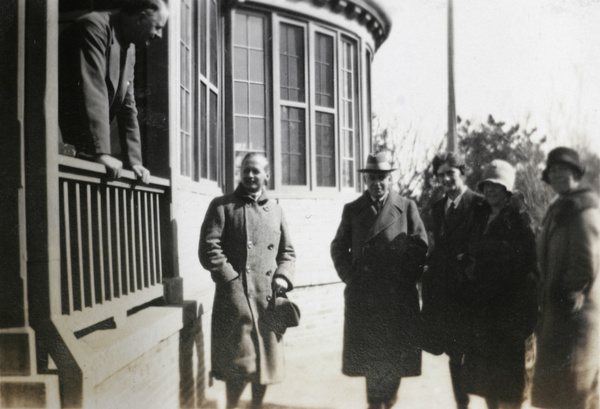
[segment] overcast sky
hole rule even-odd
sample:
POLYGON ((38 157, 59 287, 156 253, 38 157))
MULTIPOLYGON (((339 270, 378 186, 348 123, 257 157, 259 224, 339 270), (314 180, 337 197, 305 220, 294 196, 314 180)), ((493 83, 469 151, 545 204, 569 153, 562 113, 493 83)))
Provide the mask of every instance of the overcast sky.
MULTIPOLYGON (((511 123, 527 123, 552 139, 549 148, 558 143, 569 143, 574 134, 585 135, 595 151, 600 153, 600 0, 454 0, 455 34, 455 75, 457 114, 464 118, 482 122, 490 113, 497 119, 511 123)), ((438 140, 445 133, 447 121, 447 105, 446 0, 377 0, 389 11, 393 26, 389 37, 376 54, 373 70, 373 109, 384 124, 391 123, 401 132, 410 127, 425 141, 438 140)))

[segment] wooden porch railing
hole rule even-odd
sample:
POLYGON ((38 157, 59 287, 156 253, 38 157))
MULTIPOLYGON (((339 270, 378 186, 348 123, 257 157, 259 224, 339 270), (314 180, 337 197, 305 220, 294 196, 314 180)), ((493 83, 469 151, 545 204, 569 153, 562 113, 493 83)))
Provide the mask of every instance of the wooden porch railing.
POLYGON ((163 292, 162 281, 165 262, 163 255, 164 227, 168 220, 168 180, 152 177, 149 185, 138 183, 132 172, 126 171, 119 180, 108 181, 103 165, 62 156, 59 161, 60 235, 61 264, 60 271, 60 301, 62 316, 68 316, 74 330, 78 331, 113 317, 117 327, 126 317, 127 311, 162 296, 163 292))

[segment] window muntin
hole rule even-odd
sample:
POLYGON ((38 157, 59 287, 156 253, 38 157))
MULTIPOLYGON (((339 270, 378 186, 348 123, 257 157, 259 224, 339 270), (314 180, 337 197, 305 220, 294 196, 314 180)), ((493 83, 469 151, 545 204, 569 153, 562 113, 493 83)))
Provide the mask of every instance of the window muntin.
POLYGON ((294 24, 284 19, 278 23, 279 49, 275 65, 279 65, 279 128, 281 139, 278 146, 281 163, 279 170, 281 174, 280 183, 284 186, 308 186, 309 181, 308 168, 308 123, 307 78, 306 55, 307 31, 306 25, 294 24))
POLYGON ((315 78, 314 91, 315 151, 315 165, 316 187, 335 187, 337 178, 336 157, 336 131, 337 113, 335 109, 335 40, 334 33, 330 34, 319 31, 315 31, 313 35, 314 49, 314 74, 315 78))
POLYGON ((300 185, 304 186, 307 184, 306 169, 306 132, 305 125, 306 121, 304 109, 282 106, 281 111, 281 148, 282 176, 281 181, 283 185, 300 185))
POLYGON ((192 26, 193 12, 191 0, 181 0, 180 5, 180 115, 180 173, 185 176, 192 177, 195 166, 194 143, 192 137, 194 130, 192 126, 195 116, 193 110, 193 72, 192 68, 194 65, 194 43, 192 33, 192 26))
POLYGON ((314 57, 315 65, 315 105, 323 107, 334 107, 334 45, 333 37, 322 33, 315 33, 315 53, 314 57))
POLYGON ((233 45, 234 117, 234 148, 236 157, 242 156, 249 152, 259 152, 267 154, 267 94, 266 71, 266 46, 265 41, 266 19, 263 15, 240 13, 235 13, 233 28, 234 34, 233 45))
POLYGON ((241 9, 233 11, 232 27, 233 127, 233 148, 238 166, 242 155, 250 151, 264 152, 273 161, 271 181, 276 189, 282 189, 303 187, 310 190, 318 189, 357 190, 360 183, 355 174, 364 147, 360 138, 363 129, 361 123, 361 80, 359 68, 361 42, 346 33, 309 21, 303 21, 279 15, 241 9), (265 39, 271 39, 272 48, 266 46, 265 39), (260 120, 253 128, 252 119, 260 120))
POLYGON ((220 118, 220 56, 219 45, 221 41, 219 25, 219 0, 180 0, 180 144, 180 174, 195 181, 203 180, 218 181, 220 176, 221 141, 220 118))
POLYGON ((285 23, 281 23, 279 31, 280 35, 279 56, 280 72, 280 99, 290 101, 305 102, 305 77, 304 72, 305 64, 304 51, 305 53, 304 36, 304 28, 285 23))
POLYGON ((356 137, 357 133, 357 128, 355 123, 357 102, 358 97, 357 92, 357 48, 356 43, 347 38, 343 38, 341 50, 340 83, 340 97, 341 101, 340 112, 340 120, 341 126, 340 130, 341 162, 341 181, 342 187, 354 187, 356 147, 359 142, 356 137))

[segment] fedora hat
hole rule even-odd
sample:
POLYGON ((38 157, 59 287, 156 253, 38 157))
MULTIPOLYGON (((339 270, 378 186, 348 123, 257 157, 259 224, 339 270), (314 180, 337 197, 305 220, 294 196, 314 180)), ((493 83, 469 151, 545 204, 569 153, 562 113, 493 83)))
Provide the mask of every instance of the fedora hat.
POLYGON ((287 328, 298 326, 299 324, 301 314, 298 306, 286 297, 285 293, 278 296, 272 295, 269 299, 268 306, 261 316, 262 323, 277 335, 283 335, 287 328))
POLYGON ((358 172, 365 173, 382 173, 391 172, 397 169, 392 167, 389 153, 385 151, 382 151, 375 154, 372 153, 368 155, 365 168, 359 169, 358 168, 358 172))
POLYGON ((565 147, 558 147, 549 152, 546 163, 546 167, 542 173, 542 180, 547 183, 549 183, 548 174, 552 165, 559 164, 567 165, 573 169, 578 177, 581 178, 585 173, 585 168, 580 161, 579 154, 573 149, 565 147))

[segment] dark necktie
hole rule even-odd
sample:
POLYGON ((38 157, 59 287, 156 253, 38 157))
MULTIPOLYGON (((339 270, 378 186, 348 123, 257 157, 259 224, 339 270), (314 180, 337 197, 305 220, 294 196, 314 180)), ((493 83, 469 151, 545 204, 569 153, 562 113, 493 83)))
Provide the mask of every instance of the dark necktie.
POLYGON ((446 221, 449 222, 450 222, 455 215, 456 211, 456 207, 454 202, 451 202, 450 206, 449 207, 446 212, 446 221))

